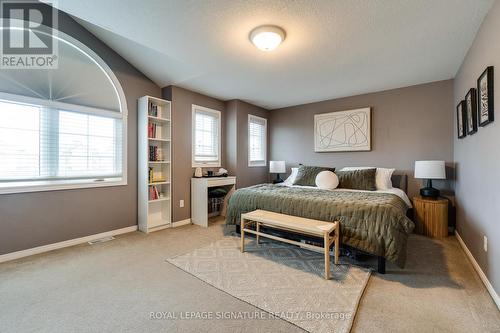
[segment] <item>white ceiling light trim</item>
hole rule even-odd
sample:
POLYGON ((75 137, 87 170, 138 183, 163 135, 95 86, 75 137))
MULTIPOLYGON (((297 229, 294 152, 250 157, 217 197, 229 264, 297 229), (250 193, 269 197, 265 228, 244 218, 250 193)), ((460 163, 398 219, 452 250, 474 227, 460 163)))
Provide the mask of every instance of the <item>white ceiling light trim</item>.
POLYGON ((277 26, 269 25, 265 25, 256 28, 251 31, 249 37, 250 41, 259 49, 263 51, 271 51, 278 47, 285 39, 285 31, 281 28, 277 26))

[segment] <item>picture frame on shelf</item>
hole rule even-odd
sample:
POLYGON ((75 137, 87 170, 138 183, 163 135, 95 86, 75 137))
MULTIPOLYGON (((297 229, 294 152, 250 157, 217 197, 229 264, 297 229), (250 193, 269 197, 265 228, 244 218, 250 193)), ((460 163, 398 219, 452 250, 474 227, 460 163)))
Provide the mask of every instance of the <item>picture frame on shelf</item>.
POLYGON ((471 88, 468 92, 465 98, 466 115, 467 131, 467 135, 471 135, 477 132, 478 128, 477 117, 477 109, 476 92, 476 88, 471 88))
POLYGON ((459 139, 466 137, 467 133, 467 125, 465 121, 466 117, 466 111, 465 100, 462 100, 457 106, 456 108, 457 112, 457 135, 459 139))
POLYGON ((479 126, 483 127, 490 123, 494 121, 494 66, 488 66, 485 70, 480 76, 477 80, 478 112, 478 116, 479 126))

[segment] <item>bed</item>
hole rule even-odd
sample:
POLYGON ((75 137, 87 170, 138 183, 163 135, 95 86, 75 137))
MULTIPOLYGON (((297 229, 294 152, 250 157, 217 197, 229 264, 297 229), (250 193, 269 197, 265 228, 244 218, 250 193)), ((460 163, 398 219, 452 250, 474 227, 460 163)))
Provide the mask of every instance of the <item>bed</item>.
MULTIPOLYGON (((407 239, 414 228, 414 224, 406 215, 407 210, 412 206, 403 190, 397 188, 381 191, 367 191, 342 189, 328 190, 322 190, 314 187, 273 184, 262 184, 237 190, 230 198, 225 222, 229 225, 239 225, 240 214, 259 209, 291 215, 332 222, 339 218, 341 222, 341 228, 342 244, 379 257, 379 271, 383 273, 385 269, 385 258, 401 267, 405 267, 407 239)), ((406 177, 400 177, 399 182, 406 184, 406 177)), ((394 176, 393 183, 399 181, 394 176)))

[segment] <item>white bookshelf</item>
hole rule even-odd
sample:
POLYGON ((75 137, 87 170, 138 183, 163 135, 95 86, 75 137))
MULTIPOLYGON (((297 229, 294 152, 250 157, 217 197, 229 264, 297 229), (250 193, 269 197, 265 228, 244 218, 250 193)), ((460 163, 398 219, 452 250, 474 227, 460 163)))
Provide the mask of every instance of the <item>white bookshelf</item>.
POLYGON ((146 233, 170 227, 172 227, 171 182, 171 105, 170 101, 165 100, 148 96, 143 96, 138 101, 138 220, 139 230, 146 233), (150 134, 149 124, 153 124, 156 126, 154 136, 150 134), (156 147, 156 154, 150 155, 150 147, 156 147), (152 105, 156 106, 157 112, 153 115, 152 105), (154 187, 158 190, 153 193, 149 190, 154 187), (151 180, 150 173, 150 167, 153 175, 151 180))

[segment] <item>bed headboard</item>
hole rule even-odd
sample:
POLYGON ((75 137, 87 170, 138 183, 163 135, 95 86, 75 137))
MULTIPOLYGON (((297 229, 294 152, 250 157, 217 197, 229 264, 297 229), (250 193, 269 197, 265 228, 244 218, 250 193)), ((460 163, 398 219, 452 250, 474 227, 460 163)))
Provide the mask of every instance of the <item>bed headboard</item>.
POLYGON ((408 187, 408 176, 405 174, 393 174, 391 178, 391 179, 393 186, 394 187, 399 188, 405 192, 406 193, 407 193, 408 187))

